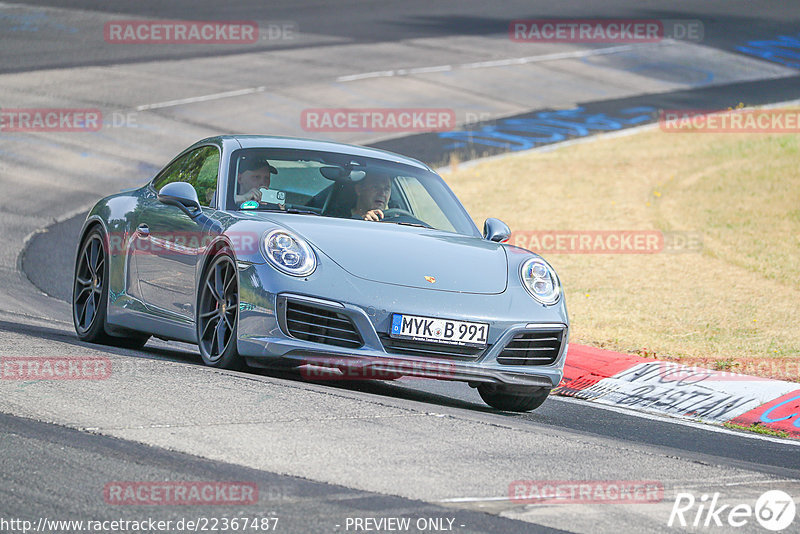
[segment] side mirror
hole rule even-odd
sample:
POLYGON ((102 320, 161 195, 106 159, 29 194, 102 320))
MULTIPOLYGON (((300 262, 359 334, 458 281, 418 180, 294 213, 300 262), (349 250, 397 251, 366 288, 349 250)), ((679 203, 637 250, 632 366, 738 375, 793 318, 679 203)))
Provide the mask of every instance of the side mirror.
POLYGON ((490 241, 497 242, 505 242, 511 237, 511 230, 505 223, 498 219, 494 218, 487 218, 484 224, 484 238, 490 241))
POLYGON ((184 182, 172 182, 164 186, 158 193, 157 197, 159 201, 165 204, 176 206, 186 213, 189 217, 194 218, 203 212, 202 211, 196 191, 191 184, 184 182))

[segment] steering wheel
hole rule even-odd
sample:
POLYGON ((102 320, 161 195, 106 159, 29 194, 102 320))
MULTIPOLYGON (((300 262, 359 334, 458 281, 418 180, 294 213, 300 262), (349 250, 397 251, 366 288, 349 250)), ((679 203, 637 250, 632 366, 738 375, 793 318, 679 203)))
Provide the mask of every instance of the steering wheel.
POLYGON ((404 217, 415 218, 409 211, 403 209, 397 208, 389 208, 384 210, 383 211, 384 219, 395 218, 400 217, 404 217))
POLYGON ((382 222, 395 222, 415 224, 423 226, 427 228, 432 228, 430 225, 415 217, 413 214, 406 210, 398 208, 388 208, 390 209, 383 210, 384 218, 382 222))

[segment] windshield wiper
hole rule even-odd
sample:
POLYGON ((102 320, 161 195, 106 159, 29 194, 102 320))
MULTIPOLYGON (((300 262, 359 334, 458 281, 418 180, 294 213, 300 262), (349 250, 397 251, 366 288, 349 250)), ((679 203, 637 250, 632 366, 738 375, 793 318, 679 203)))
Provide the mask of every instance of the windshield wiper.
POLYGON ((390 223, 400 225, 416 227, 434 229, 431 226, 423 224, 406 222, 402 222, 387 220, 382 220, 379 222, 386 223, 390 223))
POLYGON ((321 216, 321 214, 311 210, 308 210, 296 208, 289 208, 285 210, 282 210, 287 213, 300 214, 307 214, 321 216))
POLYGON ((321 214, 311 210, 296 208, 292 207, 292 208, 283 209, 273 208, 259 208, 258 211, 263 211, 280 213, 303 214, 307 214, 321 216, 321 214))

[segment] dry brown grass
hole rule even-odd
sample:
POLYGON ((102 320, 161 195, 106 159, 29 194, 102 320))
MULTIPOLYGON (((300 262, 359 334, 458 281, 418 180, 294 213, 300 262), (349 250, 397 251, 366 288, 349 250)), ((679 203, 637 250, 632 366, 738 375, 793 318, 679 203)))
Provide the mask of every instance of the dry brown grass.
POLYGON ((558 271, 566 291, 574 342, 715 368, 735 370, 800 381, 800 191, 800 135, 673 133, 652 130, 624 137, 601 139, 552 151, 512 156, 461 168, 444 176, 481 228, 485 217, 499 216, 515 230, 653 230, 700 233, 703 249, 681 253, 637 254, 551 254, 546 256, 558 271))

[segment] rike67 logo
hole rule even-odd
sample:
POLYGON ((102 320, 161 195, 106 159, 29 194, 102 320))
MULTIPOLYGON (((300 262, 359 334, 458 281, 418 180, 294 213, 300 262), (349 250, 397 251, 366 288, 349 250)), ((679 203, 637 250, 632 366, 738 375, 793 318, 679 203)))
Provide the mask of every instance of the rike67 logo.
POLYGON ((698 499, 692 493, 677 493, 667 525, 671 527, 680 527, 697 529, 721 527, 725 530, 742 527, 751 523, 753 519, 766 530, 776 532, 784 530, 794 523, 796 512, 796 504, 790 495, 780 490, 768 490, 757 499, 754 507, 744 503, 733 504, 720 502, 720 493, 704 494, 698 499))

